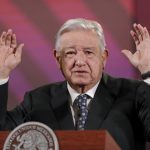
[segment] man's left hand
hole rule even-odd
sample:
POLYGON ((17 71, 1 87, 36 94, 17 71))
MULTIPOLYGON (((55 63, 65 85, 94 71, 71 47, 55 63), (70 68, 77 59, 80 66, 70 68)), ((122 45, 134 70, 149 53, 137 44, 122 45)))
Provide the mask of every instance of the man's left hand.
POLYGON ((131 51, 127 50, 122 50, 122 53, 128 58, 132 65, 138 69, 141 73, 142 74, 147 72, 150 71, 150 36, 148 31, 147 28, 142 26, 143 25, 138 24, 134 24, 133 26, 133 30, 130 31, 130 33, 135 43, 136 47, 136 51, 135 53, 131 53, 131 51))

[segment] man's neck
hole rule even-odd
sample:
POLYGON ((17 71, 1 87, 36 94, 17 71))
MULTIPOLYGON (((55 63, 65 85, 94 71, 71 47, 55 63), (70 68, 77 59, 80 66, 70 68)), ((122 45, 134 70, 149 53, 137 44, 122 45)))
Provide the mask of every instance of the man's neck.
POLYGON ((80 94, 84 93, 88 92, 87 91, 91 89, 98 83, 100 82, 98 80, 98 82, 94 84, 89 86, 85 85, 73 85, 69 84, 71 87, 73 89, 79 93, 82 93, 80 94))

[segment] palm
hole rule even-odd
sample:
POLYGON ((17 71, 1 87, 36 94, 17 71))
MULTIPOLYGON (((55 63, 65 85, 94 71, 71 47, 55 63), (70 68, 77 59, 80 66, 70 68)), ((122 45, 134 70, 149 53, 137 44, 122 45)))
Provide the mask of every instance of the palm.
POLYGON ((6 33, 4 33, 2 34, 0 40, 0 78, 4 78, 8 77, 11 71, 19 64, 21 60, 21 56, 23 44, 21 44, 18 46, 17 47, 16 39, 15 35, 12 34, 12 30, 10 33, 10 31, 6 33))
POLYGON ((10 54, 6 59, 4 62, 4 67, 5 67, 11 70, 15 68, 17 66, 18 62, 16 59, 16 58, 14 54, 10 54))
POLYGON ((146 28, 141 26, 142 25, 134 25, 135 31, 131 31, 131 34, 135 42, 136 47, 136 51, 133 55, 129 50, 124 50, 122 51, 129 60, 134 67, 138 68, 141 73, 144 73, 150 70, 150 62, 149 64, 150 56, 150 52, 149 54, 150 46, 150 37, 148 32, 146 28))
POLYGON ((143 64, 143 65, 147 63, 148 62, 150 57, 149 53, 150 45, 150 39, 147 39, 141 42, 141 43, 136 46, 137 51, 134 53, 131 61, 134 66, 137 67, 138 67, 138 66, 143 64))
POLYGON ((138 67, 140 59, 140 55, 138 51, 137 51, 132 55, 132 59, 130 60, 131 64, 135 67, 138 67))

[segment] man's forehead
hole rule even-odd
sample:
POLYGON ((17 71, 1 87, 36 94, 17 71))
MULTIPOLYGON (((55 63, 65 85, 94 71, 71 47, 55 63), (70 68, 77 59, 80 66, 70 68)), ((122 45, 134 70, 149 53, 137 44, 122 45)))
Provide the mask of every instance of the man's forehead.
POLYGON ((74 44, 76 45, 72 45, 68 46, 70 45, 64 47, 64 48, 75 49, 81 49, 90 48, 94 48, 96 47, 90 44, 86 45, 80 44, 74 44))
POLYGON ((70 46, 65 46, 61 48, 62 53, 63 52, 74 51, 79 51, 77 52, 82 51, 88 51, 86 50, 91 51, 97 51, 98 50, 99 52, 99 47, 96 47, 92 45, 74 45, 70 46))
POLYGON ((62 37, 65 35, 71 35, 72 36, 78 34, 82 34, 82 35, 86 34, 90 34, 90 36, 94 35, 94 36, 98 34, 93 30, 91 29, 78 29, 76 30, 72 30, 64 32, 59 36, 62 37))
POLYGON ((96 34, 92 34, 83 32, 68 32, 70 33, 66 33, 61 36, 59 40, 60 40, 60 44, 72 44, 70 45, 74 44, 78 45, 87 44, 92 44, 92 43, 94 44, 99 43, 99 39, 97 35, 96 34))

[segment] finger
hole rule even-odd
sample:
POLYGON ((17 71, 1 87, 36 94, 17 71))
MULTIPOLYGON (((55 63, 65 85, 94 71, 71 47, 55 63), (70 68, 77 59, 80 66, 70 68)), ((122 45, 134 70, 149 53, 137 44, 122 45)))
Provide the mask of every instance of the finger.
POLYGON ((141 34, 139 35, 143 41, 144 37, 144 27, 140 24, 138 24, 137 27, 141 34))
POLYGON ((7 32, 2 32, 0 39, 0 45, 5 45, 6 33, 7 32))
POLYGON ((12 34, 11 43, 10 47, 12 48, 16 48, 17 44, 16 35, 14 34, 12 34))
POLYGON ((148 31, 146 27, 144 27, 144 38, 150 38, 149 32, 148 31))
POLYGON ((6 46, 10 46, 11 44, 12 32, 12 31, 13 30, 9 29, 6 36, 6 43, 5 41, 6 46))
POLYGON ((140 27, 142 27, 138 24, 139 25, 135 24, 133 26, 137 37, 140 42, 143 40, 143 35, 140 27))
POLYGON ((131 63, 132 61, 133 54, 128 50, 122 50, 121 52, 128 58, 131 63))
POLYGON ((139 40, 136 33, 132 30, 131 29, 130 33, 134 41, 136 46, 141 42, 139 40))
POLYGON ((15 53, 14 54, 17 60, 20 61, 21 61, 22 50, 24 46, 24 44, 20 44, 16 49, 15 53))

